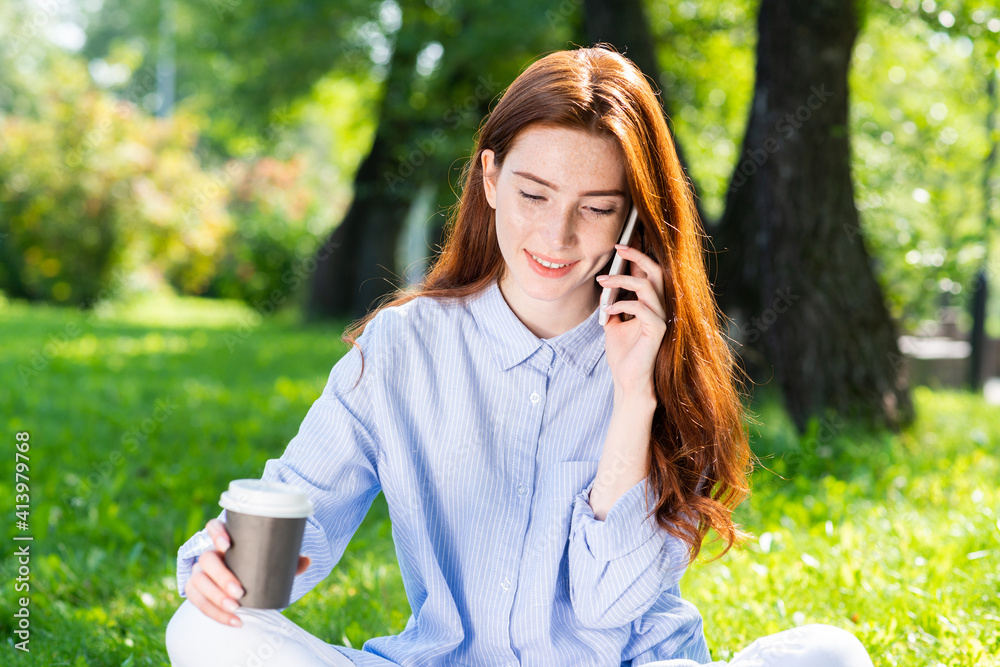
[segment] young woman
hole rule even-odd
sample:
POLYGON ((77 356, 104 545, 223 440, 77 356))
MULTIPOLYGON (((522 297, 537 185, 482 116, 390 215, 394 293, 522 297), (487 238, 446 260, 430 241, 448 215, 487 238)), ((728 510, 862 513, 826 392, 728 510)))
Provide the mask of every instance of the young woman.
MULTIPOLYGON (((242 589, 221 558, 230 541, 218 519, 182 546, 178 559, 178 589, 187 597, 166 631, 169 654, 176 665, 284 664, 293 665, 697 665, 711 661, 698 609, 681 597, 678 582, 711 528, 731 547, 746 537, 732 522, 731 512, 746 495, 750 456, 730 351, 723 337, 703 261, 701 227, 657 97, 639 70, 625 57, 601 47, 554 53, 536 62, 514 81, 482 126, 443 253, 419 290, 407 292, 360 321, 344 335, 355 345, 334 367, 325 388, 281 458, 267 462, 263 478, 301 486, 316 507, 306 529, 293 602, 329 575, 380 489, 386 497, 393 525, 393 537, 412 615, 400 635, 370 639, 361 650, 328 645, 276 612, 239 608, 242 589), (599 297, 603 286, 618 287, 626 297, 607 308, 607 324, 599 324, 599 297), (632 205, 640 216, 631 247, 615 247, 632 205), (615 250, 630 264, 629 275, 606 277, 615 250)), ((817 624, 760 639, 729 664, 872 665, 858 639, 837 628, 817 624)))

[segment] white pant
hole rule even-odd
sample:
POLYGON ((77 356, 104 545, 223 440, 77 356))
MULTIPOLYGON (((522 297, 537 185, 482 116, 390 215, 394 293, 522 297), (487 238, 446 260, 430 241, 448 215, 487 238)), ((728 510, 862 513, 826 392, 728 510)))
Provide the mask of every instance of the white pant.
MULTIPOLYGON (((861 642, 850 632, 833 626, 821 624, 810 624, 801 626, 760 638, 739 652, 729 661, 717 661, 699 667, 814 667, 874 667, 871 659, 861 642)), ((693 661, 669 660, 648 663, 642 667, 694 667, 699 664, 693 661)))
POLYGON ((327 666, 354 667, 353 662, 330 645, 310 634, 275 610, 264 610, 241 607, 234 613, 243 621, 240 627, 231 627, 208 617, 186 599, 171 619, 166 630, 166 647, 173 667, 277 667, 281 666, 300 667, 327 666))
MULTIPOLYGON (((241 608, 235 613, 244 621, 240 628, 226 626, 206 616, 189 601, 185 601, 171 619, 166 632, 166 645, 173 667, 283 667, 353 667, 353 662, 335 648, 307 632, 275 610, 261 610, 241 608)), ((727 662, 709 663, 713 667, 872 667, 872 662, 859 640, 849 632, 827 625, 806 625, 758 639, 727 662)), ((697 663, 685 659, 649 663, 644 667, 695 667, 697 663)))

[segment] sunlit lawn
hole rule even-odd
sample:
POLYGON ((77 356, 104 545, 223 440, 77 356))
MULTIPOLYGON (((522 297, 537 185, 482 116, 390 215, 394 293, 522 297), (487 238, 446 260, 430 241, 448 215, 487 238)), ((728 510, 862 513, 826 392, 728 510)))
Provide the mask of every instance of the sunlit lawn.
MULTIPOLYGON (((174 557, 179 543, 218 512, 218 495, 231 478, 259 475, 266 460, 281 453, 346 347, 338 340, 344 324, 302 327, 291 313, 259 321, 242 305, 171 299, 90 317, 73 310, 0 303, 0 424, 6 445, 0 495, 13 499, 14 433, 25 430, 31 433, 31 654, 15 651, 10 614, 17 598, 9 582, 16 573, 9 558, 4 561, 0 663, 35 665, 166 665, 162 641, 166 622, 180 601, 174 585, 174 557)), ((764 400, 755 407, 761 427, 754 430, 755 449, 769 469, 757 472, 753 499, 738 511, 739 521, 762 538, 743 552, 691 568, 682 583, 684 594, 701 608, 714 657, 724 659, 757 636, 808 622, 828 622, 854 631, 868 647, 877 665, 999 665, 1000 643, 1000 468, 1000 410, 969 394, 915 391, 920 419, 910 430, 896 437, 855 434, 834 420, 800 441, 773 400, 764 400), (807 450, 788 467, 789 453, 807 450)), ((394 554, 385 502, 379 497, 334 574, 286 614, 324 639, 360 647, 369 636, 401 632, 409 612, 394 554)), ((9 511, 8 536, 18 534, 9 511)))

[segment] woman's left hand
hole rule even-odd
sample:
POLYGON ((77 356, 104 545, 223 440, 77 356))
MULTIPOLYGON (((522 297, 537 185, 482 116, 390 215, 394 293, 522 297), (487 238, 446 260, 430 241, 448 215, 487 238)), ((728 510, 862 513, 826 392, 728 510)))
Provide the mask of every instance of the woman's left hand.
POLYGON ((663 270, 657 262, 637 249, 616 244, 616 249, 623 259, 631 263, 631 275, 599 276, 598 281, 602 287, 615 287, 634 292, 638 300, 619 300, 607 307, 608 320, 605 326, 606 338, 606 357, 614 380, 615 390, 630 395, 640 393, 654 394, 653 374, 656 358, 666 331, 665 280, 663 270), (626 322, 613 315, 628 313, 635 317, 626 322))

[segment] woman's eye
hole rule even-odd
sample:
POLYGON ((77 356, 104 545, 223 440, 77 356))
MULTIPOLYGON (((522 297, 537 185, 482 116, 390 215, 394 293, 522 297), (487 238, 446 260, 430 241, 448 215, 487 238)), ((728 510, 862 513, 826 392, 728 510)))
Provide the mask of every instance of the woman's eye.
POLYGON ((603 209, 591 207, 591 210, 595 213, 602 216, 610 215, 614 213, 616 209, 603 209))
POLYGON ((519 191, 521 196, 530 201, 539 202, 544 201, 545 198, 543 196, 530 194, 523 191, 519 191))

